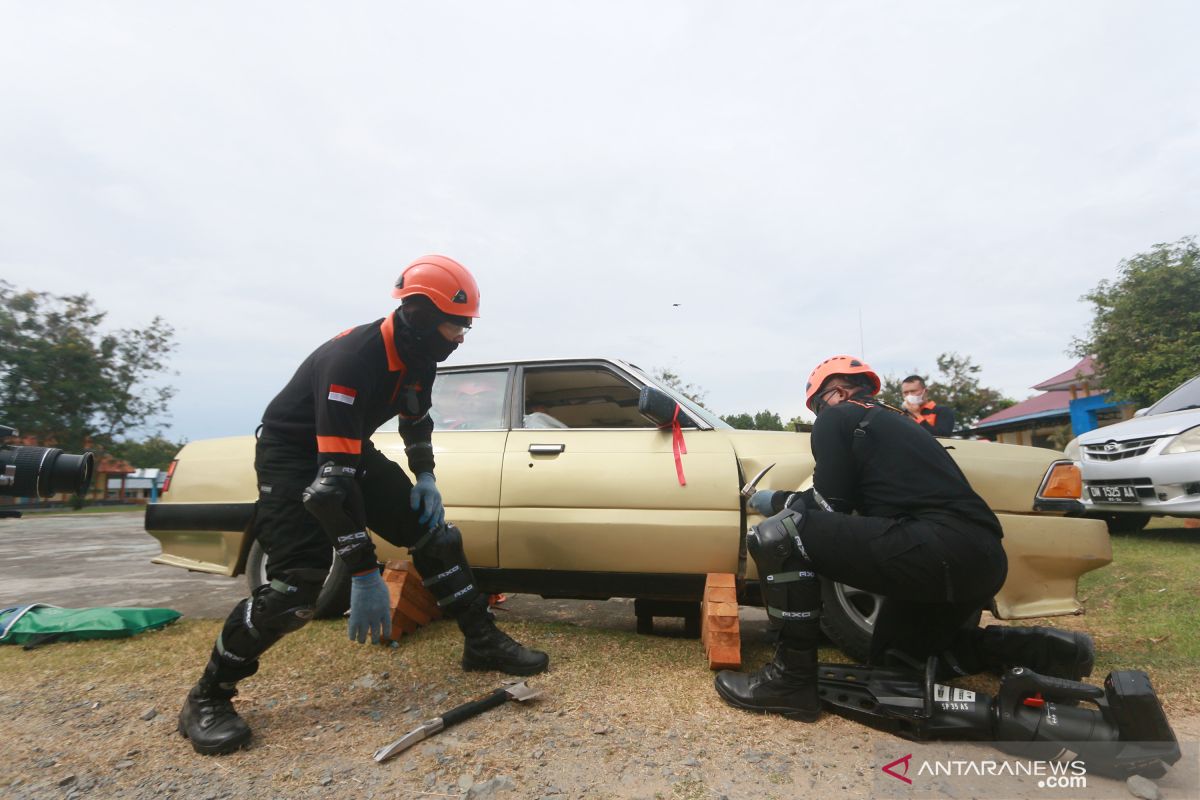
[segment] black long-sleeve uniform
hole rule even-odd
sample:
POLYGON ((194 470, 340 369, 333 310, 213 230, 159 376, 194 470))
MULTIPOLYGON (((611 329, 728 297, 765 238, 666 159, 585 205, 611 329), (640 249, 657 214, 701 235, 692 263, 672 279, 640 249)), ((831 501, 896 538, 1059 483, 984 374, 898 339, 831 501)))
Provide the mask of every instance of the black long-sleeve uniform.
POLYGON ((1002 530, 996 516, 970 486, 965 476, 944 447, 903 416, 875 403, 852 400, 831 407, 820 414, 812 432, 811 447, 815 459, 814 488, 838 511, 854 511, 865 516, 887 517, 937 518, 952 523, 956 518, 973 522, 1002 536, 1002 530), (872 408, 876 409, 861 436, 857 433, 872 408))
MULTIPOLYGON (((431 440, 433 425, 429 412, 437 364, 422 354, 394 313, 386 318, 348 329, 320 346, 306 359, 264 412, 262 430, 257 444, 255 466, 260 488, 256 514, 256 536, 268 554, 268 575, 292 568, 329 569, 333 541, 301 503, 301 492, 316 478, 318 467, 327 462, 356 468, 362 503, 348 502, 347 512, 360 523, 394 544, 407 547, 425 533, 409 503, 412 484, 401 468, 373 447, 369 437, 391 417, 397 416, 410 470, 415 474, 434 471, 435 464, 431 440)), ((355 574, 376 564, 374 544, 366 537, 340 557, 355 574)))
POLYGON ((428 414, 436 365, 427 359, 415 357, 411 351, 401 354, 405 343, 398 337, 394 315, 346 330, 316 349, 300 366, 290 381, 268 406, 263 417, 264 431, 274 438, 310 445, 317 460, 312 467, 328 462, 355 467, 371 434, 388 419, 398 415, 399 431, 405 443, 410 468, 414 474, 434 471, 431 437, 434 425, 428 414))
MULTIPOLYGON (((826 408, 819 414, 810 439, 815 462, 814 487, 791 502, 803 502, 808 512, 800 536, 817 573, 833 580, 884 596, 872 638, 872 661, 879 662, 890 648, 920 658, 952 648, 958 631, 972 621, 1003 584, 1007 571, 1000 523, 941 444, 907 417, 870 400, 855 399, 826 408), (817 495, 833 509, 823 510, 817 495)), ((777 492, 773 498, 776 510, 781 510, 789 492, 777 492)))

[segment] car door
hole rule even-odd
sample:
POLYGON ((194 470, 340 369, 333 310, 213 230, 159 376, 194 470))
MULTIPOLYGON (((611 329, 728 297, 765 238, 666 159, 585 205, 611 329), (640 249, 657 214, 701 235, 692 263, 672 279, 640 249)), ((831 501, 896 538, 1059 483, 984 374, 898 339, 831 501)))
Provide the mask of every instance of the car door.
POLYGON ((661 430, 637 410, 641 384, 611 363, 602 361, 520 367, 513 396, 513 426, 505 447, 499 521, 499 559, 502 569, 642 573, 699 573, 736 571, 740 520, 737 462, 725 432, 692 427, 682 431, 686 453, 678 457, 686 485, 680 483, 671 430, 661 430))
MULTIPOLYGON (((503 456, 507 430, 509 386, 514 371, 510 366, 456 371, 440 371, 433 387, 431 416, 435 424, 433 439, 436 479, 446 507, 446 518, 462 531, 465 551, 470 562, 477 567, 496 567, 498 563, 498 514, 503 456)), ((393 419, 375 435, 372 441, 385 455, 408 470, 404 446, 393 419)), ((403 550, 381 544, 382 556, 386 558, 402 556, 403 550)))

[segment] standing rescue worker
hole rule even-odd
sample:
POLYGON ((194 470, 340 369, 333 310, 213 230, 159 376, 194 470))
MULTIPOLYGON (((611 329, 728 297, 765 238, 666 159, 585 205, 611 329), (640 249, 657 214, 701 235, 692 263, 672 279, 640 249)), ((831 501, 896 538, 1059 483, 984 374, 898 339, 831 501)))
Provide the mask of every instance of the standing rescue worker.
POLYGON ((935 436, 948 437, 953 432, 955 419, 954 410, 947 406, 938 405, 932 400, 928 399, 925 380, 920 375, 910 375, 901 382, 901 391, 903 399, 903 410, 916 422, 935 436))
POLYGON ((246 744, 252 731, 231 705, 237 682, 256 673, 261 655, 284 635, 308 624, 336 552, 352 575, 349 632, 351 640, 377 642, 390 628, 390 599, 367 528, 393 544, 407 548, 439 605, 455 618, 465 638, 462 665, 464 670, 496 670, 516 675, 531 675, 547 669, 548 655, 521 646, 497 628, 465 557, 460 531, 446 520, 435 478, 430 405, 436 365, 456 350, 479 312, 479 290, 468 269, 444 255, 419 258, 403 271, 392 293, 402 304, 387 317, 342 332, 313 351, 266 409, 256 448, 255 465, 259 491, 253 530, 266 553, 268 582, 232 609, 199 681, 189 692, 179 718, 179 730, 200 754, 228 753, 246 744), (396 416, 415 486, 399 466, 374 448, 369 437, 380 425, 396 416))
POLYGON ((814 488, 799 494, 761 490, 750 499, 752 507, 767 518, 747 534, 748 551, 757 565, 765 602, 779 637, 775 658, 754 674, 723 671, 715 679, 719 695, 733 706, 811 721, 819 716, 817 662, 821 599, 820 576, 883 596, 872 638, 870 663, 919 663, 936 654, 958 675, 1022 665, 1040 673, 1076 680, 1091 673, 1094 654, 1090 637, 1046 628, 978 627, 978 615, 1004 583, 1008 569, 1000 523, 940 443, 905 416, 873 400, 881 381, 866 363, 849 356, 834 356, 812 371, 806 387, 806 405, 817 414, 810 440, 815 461, 814 488))

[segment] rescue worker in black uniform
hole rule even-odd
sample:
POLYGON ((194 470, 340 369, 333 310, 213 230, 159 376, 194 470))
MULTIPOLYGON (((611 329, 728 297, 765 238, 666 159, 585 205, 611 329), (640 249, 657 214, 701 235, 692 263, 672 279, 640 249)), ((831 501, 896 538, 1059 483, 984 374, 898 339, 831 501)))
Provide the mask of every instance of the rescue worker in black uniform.
POLYGON ((253 530, 266 553, 268 582, 234 608, 218 637, 200 680, 189 692, 179 718, 179 729, 203 755, 231 752, 247 743, 252 732, 231 705, 237 682, 256 673, 261 655, 283 636, 304 626, 310 620, 336 551, 352 576, 348 634, 354 642, 377 641, 390 629, 390 599, 367 528, 393 544, 408 548, 426 586, 464 633, 463 669, 531 675, 547 669, 548 655, 521 646, 496 627, 485 596, 476 588, 457 527, 447 522, 434 474, 430 405, 436 365, 455 351, 479 313, 479 292, 471 273, 453 259, 435 255, 420 258, 404 270, 393 292, 402 305, 386 318, 345 330, 315 350, 266 409, 256 448, 255 466, 259 488, 253 530), (396 416, 415 486, 399 466, 373 447, 369 437, 380 425, 396 416))
POLYGON ((1000 523, 941 444, 906 416, 873 400, 880 387, 879 377, 862 361, 849 356, 835 356, 814 368, 806 388, 806 404, 817 416, 810 440, 815 462, 814 488, 798 494, 760 489, 751 499, 752 508, 767 517, 747 534, 748 551, 757 565, 765 603, 779 640, 774 658, 754 674, 724 671, 716 676, 716 692, 731 705, 813 722, 819 715, 817 660, 821 605, 820 576, 883 596, 872 638, 870 663, 921 665, 934 654, 956 675, 1021 665, 1043 674, 1076 680, 1091 673, 1095 653, 1089 636, 1046 628, 978 627, 979 614, 1005 582, 1007 567, 1000 523))

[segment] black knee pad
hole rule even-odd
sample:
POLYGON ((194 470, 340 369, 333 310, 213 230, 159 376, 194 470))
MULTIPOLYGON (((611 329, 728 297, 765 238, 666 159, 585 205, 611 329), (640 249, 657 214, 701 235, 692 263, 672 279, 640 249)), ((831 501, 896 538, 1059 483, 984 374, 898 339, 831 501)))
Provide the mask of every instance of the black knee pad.
POLYGON ((415 566, 422 577, 424 586, 434 595, 440 607, 456 612, 469 606, 479 594, 470 566, 463 551, 461 531, 452 524, 446 523, 432 530, 415 545, 411 549, 415 566))
POLYGON ((803 545, 801 534, 804 524, 804 514, 794 509, 787 508, 754 527, 747 536, 747 548, 757 567, 768 615, 776 622, 805 624, 819 622, 821 604, 819 579, 803 545))
POLYGON ((257 588, 251 597, 240 602, 227 619, 217 642, 216 652, 221 660, 231 665, 257 665, 257 658, 286 634, 300 629, 312 619, 316 603, 328 573, 322 570, 301 568, 283 571, 280 576, 257 588))

